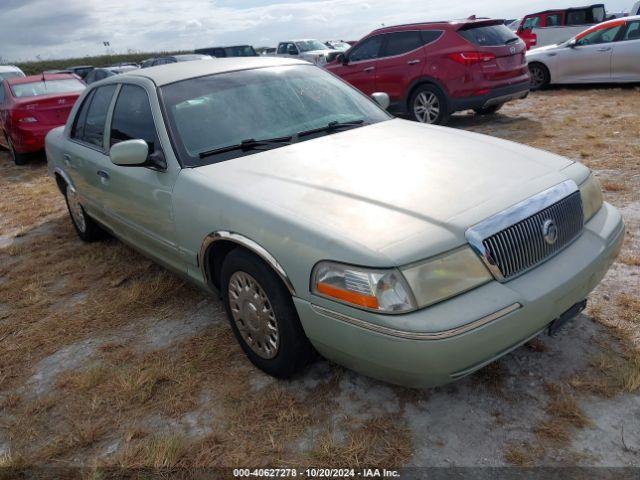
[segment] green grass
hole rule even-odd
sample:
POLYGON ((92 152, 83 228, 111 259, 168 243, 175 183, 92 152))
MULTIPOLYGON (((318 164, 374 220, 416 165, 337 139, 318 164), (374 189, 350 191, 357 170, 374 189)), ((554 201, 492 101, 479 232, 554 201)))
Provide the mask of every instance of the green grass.
POLYGON ((148 58, 158 56, 185 53, 192 53, 182 51, 172 52, 147 52, 80 57, 80 58, 57 59, 29 62, 15 63, 28 75, 38 74, 48 70, 63 69, 71 66, 80 65, 91 65, 97 67, 108 66, 116 63, 129 62, 134 62, 138 63, 148 58))

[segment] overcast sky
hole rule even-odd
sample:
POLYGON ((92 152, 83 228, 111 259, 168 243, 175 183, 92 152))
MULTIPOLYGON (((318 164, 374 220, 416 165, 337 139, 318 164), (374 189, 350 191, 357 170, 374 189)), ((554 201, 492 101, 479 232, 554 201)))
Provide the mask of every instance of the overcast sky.
MULTIPOLYGON (((578 0, 480 0, 472 1, 434 0, 129 0, 0 0, 0 57, 5 60, 19 60, 73 57, 105 53, 104 41, 109 41, 112 52, 178 50, 226 44, 247 43, 257 46, 275 46, 279 40, 306 38, 355 40, 382 24, 388 25, 415 21, 460 18, 473 14, 504 18, 515 18, 534 11, 591 3, 578 0)), ((612 0, 605 3, 609 11, 622 11, 630 8, 635 0, 612 0)))

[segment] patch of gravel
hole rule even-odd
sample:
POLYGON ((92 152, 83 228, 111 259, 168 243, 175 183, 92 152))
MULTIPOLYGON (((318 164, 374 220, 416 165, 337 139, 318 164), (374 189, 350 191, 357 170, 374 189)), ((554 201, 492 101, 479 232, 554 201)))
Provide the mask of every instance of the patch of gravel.
POLYGON ((575 432, 572 443, 572 449, 590 455, 588 464, 603 467, 611 467, 623 465, 640 466, 640 395, 625 394, 618 397, 613 401, 608 399, 592 398, 582 401, 581 405, 585 413, 593 423, 593 427, 575 432))
MULTIPOLYGON (((509 466, 504 457, 505 444, 531 442, 535 440, 534 428, 549 417, 545 411, 547 397, 544 387, 545 383, 560 383, 586 368, 590 359, 601 350, 595 340, 609 339, 609 333, 604 327, 581 314, 555 337, 539 336, 539 342, 548 350, 541 353, 524 346, 499 360, 502 383, 492 389, 481 372, 445 387, 433 389, 423 399, 406 406, 404 416, 413 434, 414 450, 411 466, 509 466)), ((602 458, 618 466, 631 466, 640 464, 638 456, 624 451, 619 441, 620 431, 614 426, 625 414, 629 425, 637 431, 628 437, 631 443, 639 441, 640 396, 621 396, 604 400, 581 396, 578 400, 586 415, 594 422, 593 426, 573 432, 574 441, 570 447, 556 452, 551 447, 546 456, 537 460, 539 465, 565 464, 575 457, 595 458, 597 466, 602 458)))

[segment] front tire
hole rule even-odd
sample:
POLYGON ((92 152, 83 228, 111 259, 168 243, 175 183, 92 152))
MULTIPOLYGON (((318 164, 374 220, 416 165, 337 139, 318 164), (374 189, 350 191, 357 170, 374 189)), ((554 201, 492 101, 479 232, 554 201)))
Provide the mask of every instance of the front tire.
POLYGON ((67 185, 65 187, 65 199, 72 223, 79 237, 85 242, 93 242, 102 239, 105 235, 105 231, 90 217, 86 213, 80 202, 77 192, 72 188, 67 185))
POLYGON ((278 276, 258 257, 242 249, 235 249, 227 255, 222 266, 221 279, 221 290, 228 317, 234 334, 244 352, 252 363, 267 374, 279 378, 289 378, 302 369, 312 360, 314 350, 304 332, 290 294, 278 276))
POLYGON ((410 113, 413 119, 421 123, 444 125, 449 119, 448 104, 445 94, 437 87, 433 85, 425 85, 418 87, 413 94, 410 101, 410 113))
POLYGON ((530 89, 533 91, 539 90, 545 88, 549 85, 550 81, 550 73, 547 67, 540 63, 536 62, 529 64, 530 80, 530 89))

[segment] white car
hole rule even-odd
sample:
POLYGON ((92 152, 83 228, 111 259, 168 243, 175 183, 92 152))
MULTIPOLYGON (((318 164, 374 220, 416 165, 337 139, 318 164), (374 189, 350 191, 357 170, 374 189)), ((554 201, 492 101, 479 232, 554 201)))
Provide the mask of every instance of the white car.
POLYGON ((318 40, 312 39, 304 39, 302 40, 296 40, 280 42, 277 48, 276 56, 281 57, 305 60, 320 66, 325 65, 331 58, 337 54, 337 51, 329 47, 318 40))
POLYGON ((597 83, 614 82, 618 83, 629 82, 640 82, 640 16, 632 16, 608 21, 594 26, 563 43, 531 50, 526 55, 531 76, 531 89, 536 90, 552 84, 597 83))
POLYGON ((19 68, 15 66, 9 65, 0 65, 0 81, 10 78, 19 77, 25 77, 24 72, 19 68))

